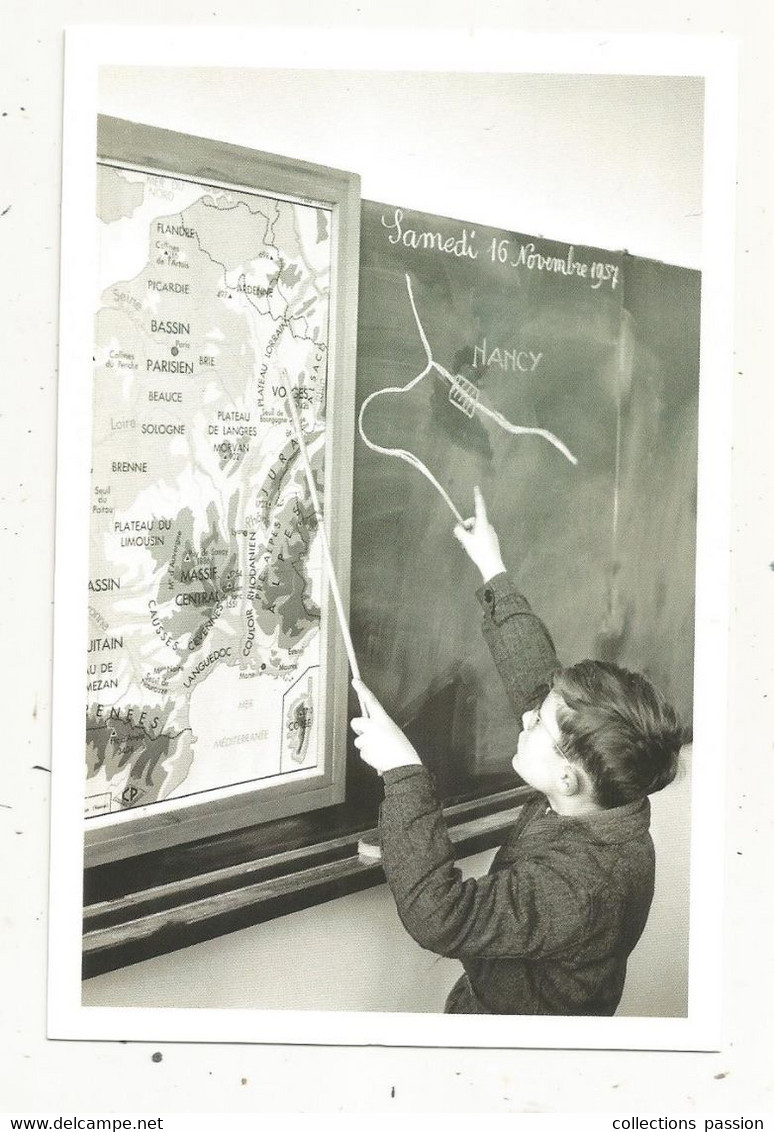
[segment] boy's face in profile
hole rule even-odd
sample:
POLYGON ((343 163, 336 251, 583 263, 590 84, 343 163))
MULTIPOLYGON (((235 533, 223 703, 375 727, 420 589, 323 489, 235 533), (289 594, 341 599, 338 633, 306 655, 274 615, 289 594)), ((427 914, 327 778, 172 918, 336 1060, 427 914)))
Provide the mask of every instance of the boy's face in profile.
POLYGON ((512 761, 513 769, 527 784, 549 796, 553 794, 568 766, 568 761, 558 748, 561 732, 556 710, 562 700, 552 690, 537 709, 525 712, 522 717, 523 728, 518 737, 516 753, 512 761))

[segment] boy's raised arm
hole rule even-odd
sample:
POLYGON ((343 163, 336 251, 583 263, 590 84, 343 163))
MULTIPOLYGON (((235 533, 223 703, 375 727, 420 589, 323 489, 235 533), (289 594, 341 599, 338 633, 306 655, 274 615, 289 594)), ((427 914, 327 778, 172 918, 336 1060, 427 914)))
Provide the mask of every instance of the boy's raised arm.
POLYGON ((532 610, 526 599, 515 587, 506 573, 496 531, 488 519, 482 494, 477 486, 474 490, 474 516, 455 527, 454 534, 480 572, 483 584, 476 592, 484 611, 482 630, 513 709, 519 717, 542 698, 559 663, 551 636, 543 622, 532 610))
POLYGON ((458 958, 536 958, 571 954, 588 929, 594 909, 594 892, 578 880, 577 864, 570 850, 553 845, 538 861, 520 860, 517 864, 482 877, 463 879, 454 862, 454 849, 426 770, 409 766, 384 772, 385 795, 380 814, 381 843, 384 869, 401 919, 407 931, 422 947, 441 955, 458 958))

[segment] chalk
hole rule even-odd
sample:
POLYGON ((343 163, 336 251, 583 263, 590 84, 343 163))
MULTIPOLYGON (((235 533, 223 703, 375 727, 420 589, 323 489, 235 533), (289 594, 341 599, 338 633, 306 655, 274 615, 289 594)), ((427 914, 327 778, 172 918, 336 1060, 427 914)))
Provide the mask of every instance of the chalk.
MULTIPOLYGON (((328 579, 352 674, 354 679, 360 681, 361 677, 333 563, 322 512, 296 406, 291 392, 287 392, 286 399, 298 443, 306 478, 315 512, 317 517, 328 574, 328 579)), ((363 715, 367 717, 368 713, 361 699, 360 704, 363 715)))
POLYGON ((381 860, 382 856, 379 833, 377 829, 361 836, 358 841, 357 849, 359 857, 369 861, 376 861, 381 860))

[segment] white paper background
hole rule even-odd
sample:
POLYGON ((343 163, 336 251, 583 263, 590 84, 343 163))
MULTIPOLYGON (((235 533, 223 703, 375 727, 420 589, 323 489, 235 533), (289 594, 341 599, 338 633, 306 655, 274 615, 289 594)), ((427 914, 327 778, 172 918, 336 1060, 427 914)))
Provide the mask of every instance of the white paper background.
MULTIPOLYGON (((62 24, 80 22, 152 23, 158 12, 153 5, 70 3, 33 10, 6 4, 0 131, 3 159, 0 217, 6 323, 0 432, 3 565, 0 628, 5 654, 6 778, 0 791, 4 870, 2 966, 7 982, 3 1013, 2 1104, 10 1111, 434 1111, 439 1112, 768 1110, 770 1099, 771 900, 765 862, 772 827, 766 787, 771 754, 772 570, 770 438, 767 423, 773 400, 769 389, 771 221, 764 208, 771 199, 771 16, 756 4, 655 2, 622 10, 610 0, 586 3, 521 6, 518 27, 544 31, 652 31, 740 35, 742 50, 741 147, 737 263, 734 500, 725 917, 727 954, 725 971, 726 1041, 721 1054, 343 1049, 193 1045, 162 1045, 163 1061, 152 1062, 153 1044, 46 1043, 44 1034, 48 817, 48 772, 50 753, 50 688, 61 111, 62 24)), ((232 3, 219 8, 171 2, 164 8, 164 20, 224 24, 261 20, 251 6, 232 3)), ((324 22, 400 24, 424 19, 410 6, 385 5, 365 19, 356 5, 328 4, 324 22)), ((455 25, 517 22, 501 4, 443 5, 444 22, 455 25)), ((324 16, 310 3, 282 13, 285 22, 321 23, 324 16)))

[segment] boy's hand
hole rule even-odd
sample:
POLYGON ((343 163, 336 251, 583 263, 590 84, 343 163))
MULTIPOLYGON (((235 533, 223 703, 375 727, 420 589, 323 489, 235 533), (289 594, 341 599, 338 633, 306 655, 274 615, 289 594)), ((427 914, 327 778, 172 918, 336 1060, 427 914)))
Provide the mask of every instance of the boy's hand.
POLYGON ((367 716, 355 718, 351 721, 351 727, 358 737, 354 741, 363 760, 381 775, 388 770, 409 765, 421 765, 421 761, 415 749, 400 729, 388 715, 372 692, 360 681, 354 680, 353 684, 361 703, 361 707, 368 712, 367 716))
POLYGON ((506 570, 502 560, 498 536, 495 530, 488 520, 484 501, 479 487, 474 487, 475 515, 457 526, 452 531, 482 575, 483 583, 506 570))

